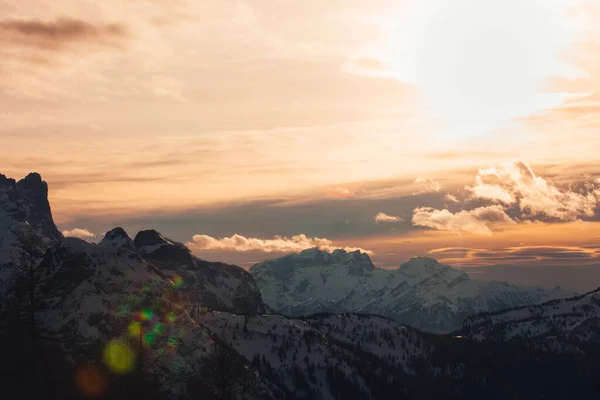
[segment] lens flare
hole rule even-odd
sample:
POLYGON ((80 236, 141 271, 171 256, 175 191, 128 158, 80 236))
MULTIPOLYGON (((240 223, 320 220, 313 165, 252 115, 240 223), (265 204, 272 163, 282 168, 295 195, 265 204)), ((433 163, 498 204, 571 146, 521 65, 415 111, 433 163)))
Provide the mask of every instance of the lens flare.
POLYGON ((163 334, 165 329, 164 324, 160 323, 157 323, 154 327, 153 332, 158 335, 162 335, 163 334))
POLYGON ((89 366, 84 366, 78 369, 75 376, 76 385, 84 396, 90 398, 98 398, 103 394, 106 388, 106 379, 95 366, 87 365, 89 366))
POLYGON ((177 317, 176 316, 175 312, 171 311, 172 312, 167 313, 166 318, 167 323, 173 323, 175 322, 177 317))
POLYGON ((148 320, 152 318, 153 316, 153 311, 149 309, 145 309, 140 312, 140 318, 144 320, 148 320))
POLYGON ((173 349, 176 347, 177 347, 178 342, 178 338, 174 336, 170 336, 168 340, 167 345, 169 348, 173 349))
POLYGON ((128 331, 130 336, 134 337, 138 337, 141 333, 141 329, 142 329, 140 322, 134 321, 128 327, 128 331))
POLYGON ((172 280, 172 284, 174 288, 180 288, 183 284, 183 278, 179 276, 177 276, 172 280))
POLYGON ((156 339, 156 335, 152 332, 147 332, 149 333, 144 334, 143 341, 145 345, 153 345, 156 339))
POLYGON ((133 350, 129 346, 128 344, 120 340, 113 340, 104 348, 104 362, 114 373, 121 374, 125 374, 131 371, 134 367, 136 360, 136 356, 133 350))

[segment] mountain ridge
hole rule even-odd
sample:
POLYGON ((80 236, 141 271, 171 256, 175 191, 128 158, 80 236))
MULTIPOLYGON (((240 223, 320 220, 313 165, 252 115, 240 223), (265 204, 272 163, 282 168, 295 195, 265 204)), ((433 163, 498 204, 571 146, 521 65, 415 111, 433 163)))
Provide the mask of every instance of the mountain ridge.
POLYGON ((483 311, 496 310, 514 306, 532 304, 573 294, 559 288, 547 289, 511 285, 504 282, 487 282, 472 280, 467 273, 427 257, 413 257, 394 269, 383 269, 375 266, 367 254, 358 251, 349 253, 339 249, 331 253, 314 248, 255 264, 249 270, 259 285, 264 300, 273 309, 290 316, 310 315, 322 312, 357 312, 388 316, 399 322, 431 331, 448 333, 460 327, 464 318, 483 311))

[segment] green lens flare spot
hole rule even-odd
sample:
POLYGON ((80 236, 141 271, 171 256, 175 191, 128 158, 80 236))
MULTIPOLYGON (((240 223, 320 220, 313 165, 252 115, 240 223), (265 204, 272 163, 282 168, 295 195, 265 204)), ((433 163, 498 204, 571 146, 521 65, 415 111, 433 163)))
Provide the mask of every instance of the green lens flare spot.
POLYGON ((153 333, 160 335, 164 333, 164 325, 161 323, 157 323, 154 327, 153 331, 155 332, 153 333))
POLYGON ((153 311, 149 309, 144 309, 146 310, 142 310, 140 314, 141 319, 148 320, 152 318, 153 316, 153 311))
POLYGON ((150 333, 146 333, 143 338, 144 344, 149 345, 151 345, 155 343, 156 337, 154 333, 152 332, 148 332, 150 333))
POLYGON ((178 343, 178 341, 177 337, 171 336, 173 337, 169 337, 167 345, 172 348, 176 347, 178 343))
POLYGON ((168 323, 174 323, 176 321, 176 317, 177 318, 175 313, 171 311, 167 314, 166 319, 168 323))
POLYGON ((103 361, 110 370, 117 374, 125 374, 133 370, 136 360, 136 355, 127 344, 120 340, 113 340, 104 348, 103 361))

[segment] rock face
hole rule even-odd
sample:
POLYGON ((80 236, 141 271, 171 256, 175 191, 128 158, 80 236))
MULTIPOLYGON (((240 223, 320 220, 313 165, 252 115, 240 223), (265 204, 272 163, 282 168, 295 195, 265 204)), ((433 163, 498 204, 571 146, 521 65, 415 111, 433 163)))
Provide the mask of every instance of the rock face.
POLYGON ((206 307, 218 310, 247 314, 266 313, 266 307, 262 300, 259 289, 251 275, 240 267, 222 263, 205 261, 193 256, 189 250, 182 244, 165 237, 153 230, 138 232, 134 240, 135 248, 143 258, 157 267, 166 277, 182 287, 180 300, 190 307, 206 307))
POLYGON ((434 332, 448 332, 460 328, 464 319, 471 314, 537 303, 573 294, 559 289, 550 290, 539 288, 521 287, 499 282, 486 282, 473 280, 464 272, 425 257, 412 258, 395 270, 386 270, 375 267, 367 255, 358 251, 348 253, 343 250, 336 250, 332 254, 316 249, 310 249, 297 254, 293 254, 254 265, 250 269, 260 288, 265 302, 276 311, 292 316, 299 316, 325 312, 357 312, 386 316, 399 322, 434 332))
POLYGON ((48 188, 46 184, 37 173, 32 173, 18 182, 0 174, 0 298, 7 293, 8 288, 15 285, 15 275, 24 263, 37 263, 47 249, 63 237, 53 222, 50 206, 47 198, 48 188))

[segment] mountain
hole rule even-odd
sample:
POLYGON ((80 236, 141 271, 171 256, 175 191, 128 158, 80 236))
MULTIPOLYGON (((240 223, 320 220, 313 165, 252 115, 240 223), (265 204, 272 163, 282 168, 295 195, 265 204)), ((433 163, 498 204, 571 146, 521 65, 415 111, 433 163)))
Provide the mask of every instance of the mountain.
POLYGON ((449 332, 459 328, 466 317, 476 313, 538 303, 548 300, 572 295, 572 293, 556 288, 551 290, 538 288, 516 286, 501 282, 488 282, 473 280, 464 272, 426 257, 416 257, 401 265, 399 269, 385 270, 374 266, 368 255, 359 251, 349 252, 338 250, 330 253, 314 248, 253 265, 250 270, 260 288, 264 301, 275 310, 286 315, 299 316, 325 312, 351 312, 382 315, 403 323, 434 332, 449 332))
POLYGON ((7 294, 6 289, 14 283, 16 269, 24 262, 36 262, 53 243, 55 243, 63 237, 54 224, 48 199, 48 187, 46 182, 42 180, 40 174, 32 173, 18 182, 0 174, 0 298, 7 294))
POLYGON ((472 339, 480 341, 522 341, 551 351, 570 352, 585 354, 590 344, 600 345, 600 288, 583 295, 565 299, 559 299, 541 304, 522 307, 499 311, 494 313, 484 313, 467 318, 463 327, 457 334, 472 339))
MULTIPOLYGON (((114 344, 123 351, 139 354, 136 365, 155 376, 162 392, 173 398, 178 398, 186 392, 190 382, 197 380, 201 365, 223 346, 213 334, 190 317, 187 310, 194 307, 207 307, 223 311, 256 313, 267 311, 259 290, 250 273, 236 266, 204 261, 194 257, 186 247, 167 238, 155 231, 142 231, 132 240, 122 227, 108 231, 98 245, 74 238, 64 238, 54 224, 47 197, 48 187, 38 174, 31 174, 18 182, 0 175, 0 292, 4 296, 0 313, 0 334, 5 344, 11 343, 11 347, 2 346, 3 355, 14 352, 15 359, 26 360, 31 346, 42 347, 45 351, 56 352, 57 343, 73 365, 98 364, 103 358, 102 354, 114 344), (146 362, 140 361, 142 353, 146 362)), ((270 383, 263 383, 265 393, 277 393, 270 383)), ((17 371, 16 367, 4 374, 0 367, 0 376, 9 376, 17 371)), ((231 362, 235 365, 247 365, 242 357, 231 362)), ((30 354, 29 364, 38 359, 30 354)), ((43 379, 53 381, 50 373, 43 379)), ((26 362, 23 368, 34 368, 26 362)))
MULTIPOLYGON (((516 340, 476 334, 485 331, 490 314, 474 316, 463 336, 426 333, 382 316, 346 313, 321 314, 298 318, 269 314, 252 275, 236 266, 204 261, 193 256, 185 246, 153 230, 141 231, 132 239, 122 227, 109 231, 98 244, 61 236, 53 224, 46 197, 47 185, 32 175, 33 186, 5 179, 0 190, 2 215, 0 273, 12 279, 2 282, 3 299, 0 311, 0 383, 4 393, 15 393, 22 399, 42 398, 48 394, 61 399, 143 399, 327 400, 348 399, 371 400, 422 399, 591 398, 598 395, 600 379, 599 343, 593 333, 597 293, 554 303, 577 335, 578 351, 558 351, 551 347, 538 346, 535 334, 516 340)), ((367 280, 381 273, 364 254, 337 251, 332 254, 308 250, 320 264, 339 258, 349 276, 367 280)), ((423 275, 439 276, 428 280, 444 282, 448 286, 463 280, 459 272, 419 258, 408 263, 403 273, 405 284, 423 283, 423 275)), ((297 257, 292 269, 278 269, 280 274, 294 276, 294 269, 310 264, 297 257)), ((573 336, 562 336, 567 343, 573 336)), ((548 303, 535 307, 548 308, 548 303)))

